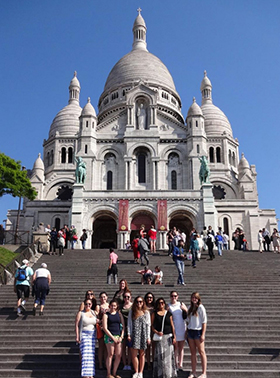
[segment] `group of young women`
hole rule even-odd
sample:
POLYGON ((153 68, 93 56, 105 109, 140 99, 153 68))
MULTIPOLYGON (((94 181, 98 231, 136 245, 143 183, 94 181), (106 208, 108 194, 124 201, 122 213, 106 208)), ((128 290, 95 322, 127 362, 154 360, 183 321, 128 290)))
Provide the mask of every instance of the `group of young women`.
POLYGON ((178 294, 175 290, 170 293, 170 303, 167 304, 163 296, 156 299, 150 291, 143 297, 138 295, 132 302, 132 295, 125 280, 121 280, 119 289, 108 304, 108 295, 104 291, 99 294, 100 305, 98 305, 92 290, 86 292, 85 301, 81 303, 79 311, 76 317, 76 342, 80 345, 81 367, 81 376, 92 378, 95 374, 95 347, 96 337, 98 341, 98 355, 99 369, 103 369, 103 361, 106 361, 107 378, 120 378, 117 372, 121 359, 124 365, 123 370, 131 370, 131 362, 135 372, 132 378, 142 378, 146 360, 148 369, 153 369, 153 378, 170 378, 177 377, 177 371, 183 371, 184 345, 187 340, 191 354, 191 366, 192 370, 188 378, 193 378, 197 377, 196 369, 197 363, 196 350, 201 356, 202 373, 198 378, 206 378, 207 359, 204 347, 207 319, 205 308, 202 303, 198 292, 192 293, 189 307, 178 300, 178 294))

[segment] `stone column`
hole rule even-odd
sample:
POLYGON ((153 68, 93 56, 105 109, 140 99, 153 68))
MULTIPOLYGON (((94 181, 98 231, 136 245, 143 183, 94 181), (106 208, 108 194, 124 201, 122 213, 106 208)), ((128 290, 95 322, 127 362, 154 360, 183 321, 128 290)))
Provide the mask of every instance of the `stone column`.
POLYGON ((166 243, 166 239, 167 231, 158 231, 157 244, 158 242, 157 249, 160 250, 167 250, 168 248, 166 243))
POLYGON ((129 240, 129 231, 119 231, 118 236, 118 249, 124 249, 122 250, 126 249, 125 246, 126 239, 127 240, 129 240))
POLYGON ((211 225, 213 230, 217 230, 218 228, 217 211, 215 207, 214 201, 214 197, 212 191, 213 187, 211 183, 204 183, 201 187, 202 196, 203 200, 203 204, 204 224, 206 226, 211 225))
POLYGON ((83 204, 83 200, 84 184, 77 184, 77 183, 73 185, 72 210, 69 216, 70 220, 69 224, 74 224, 77 231, 77 235, 81 236, 82 234, 82 228, 83 204))

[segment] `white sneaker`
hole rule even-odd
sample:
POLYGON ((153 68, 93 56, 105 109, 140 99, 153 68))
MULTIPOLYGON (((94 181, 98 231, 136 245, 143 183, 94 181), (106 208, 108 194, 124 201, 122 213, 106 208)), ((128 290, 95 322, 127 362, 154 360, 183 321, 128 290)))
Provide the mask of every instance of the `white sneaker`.
POLYGON ((143 373, 138 373, 138 378, 143 378, 143 373))
POLYGON ((139 375, 139 373, 134 373, 132 377, 133 378, 140 378, 139 375))

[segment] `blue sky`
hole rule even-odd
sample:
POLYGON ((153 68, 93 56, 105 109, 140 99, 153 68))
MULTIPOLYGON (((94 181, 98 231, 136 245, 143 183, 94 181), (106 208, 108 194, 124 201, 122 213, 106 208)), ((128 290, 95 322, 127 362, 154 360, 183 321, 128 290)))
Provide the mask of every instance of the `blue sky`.
MULTIPOLYGON (((81 86, 81 106, 85 105, 89 96, 96 111, 99 98, 110 70, 121 57, 132 49, 132 27, 139 5, 146 23, 148 50, 161 59, 170 71, 183 104, 182 111, 185 118, 194 95, 201 104, 200 84, 206 69, 213 86, 213 101, 228 117, 233 130, 234 137, 238 138, 240 154, 244 152, 249 164, 256 164, 260 208, 274 208, 280 218, 280 207, 278 197, 280 180, 278 170, 279 165, 280 75, 280 0, 178 0, 174 1, 156 0, 87 1, 83 0, 47 0, 43 1, 27 0, 1 0, 0 5, 0 28, 1 48, 0 71, 1 82, 0 101, 1 128, 0 151, 21 162, 28 168, 32 168, 39 152, 43 152, 42 143, 48 136, 49 129, 54 116, 68 103, 68 86, 76 69, 81 86)), ((18 200, 5 195, 0 201, 0 224, 6 217, 7 208, 17 208, 18 200)))

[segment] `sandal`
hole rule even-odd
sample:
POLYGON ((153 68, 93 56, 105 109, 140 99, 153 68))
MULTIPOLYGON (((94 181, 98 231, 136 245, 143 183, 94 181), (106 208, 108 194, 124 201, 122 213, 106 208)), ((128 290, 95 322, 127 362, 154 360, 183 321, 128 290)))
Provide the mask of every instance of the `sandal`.
POLYGON ((196 378, 196 375, 192 373, 187 377, 190 378, 196 378))

